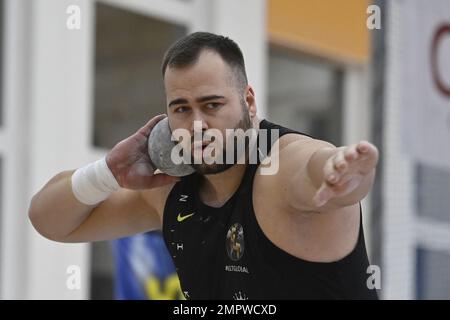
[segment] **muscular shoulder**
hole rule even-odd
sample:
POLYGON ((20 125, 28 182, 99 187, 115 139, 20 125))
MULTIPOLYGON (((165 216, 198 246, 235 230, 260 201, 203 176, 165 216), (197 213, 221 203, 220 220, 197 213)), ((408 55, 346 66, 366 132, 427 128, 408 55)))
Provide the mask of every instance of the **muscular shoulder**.
POLYGON ((275 206, 289 211, 295 209, 290 207, 290 203, 296 203, 295 212, 302 211, 306 212, 311 210, 309 196, 314 193, 315 189, 310 182, 308 177, 306 168, 311 155, 317 150, 324 147, 334 147, 331 143, 299 134, 290 134, 282 135, 273 146, 269 154, 270 161, 264 162, 260 165, 256 173, 254 187, 258 194, 266 194, 265 199, 275 206), (301 194, 304 199, 292 199, 290 195, 293 187, 303 190, 301 194), (304 205, 298 206, 299 201, 304 205))
MULTIPOLYGON (((321 140, 315 139, 305 135, 293 133, 289 133, 282 136, 274 143, 268 155, 268 159, 271 159, 270 162, 263 162, 258 168, 255 178, 259 183, 267 185, 272 183, 277 184, 277 181, 284 175, 289 176, 294 172, 286 172, 289 166, 291 168, 291 162, 299 160, 299 156, 305 160, 306 160, 312 151, 324 146, 332 146, 332 144, 321 140), (269 167, 272 166, 277 170, 267 171, 264 174, 264 169, 269 167)), ((295 167, 300 168, 301 163, 295 167)))
POLYGON ((290 133, 283 136, 279 138, 279 148, 280 156, 287 158, 289 158, 290 154, 294 151, 304 151, 305 154, 307 154, 309 150, 315 149, 326 146, 329 147, 334 147, 333 144, 323 140, 317 139, 312 138, 308 136, 300 134, 290 133))
MULTIPOLYGON (((330 143, 323 140, 313 138, 305 135, 294 133, 290 133, 282 136, 278 139, 276 143, 272 146, 269 156, 279 156, 280 164, 280 168, 283 169, 281 166, 287 163, 287 161, 294 160, 299 156, 307 157, 311 151, 316 150, 322 147, 335 147, 330 143), (294 152, 296 157, 294 158, 292 157, 294 152)), ((277 175, 280 172, 276 172, 277 175)))
POLYGON ((278 139, 279 147, 280 151, 282 150, 289 145, 294 142, 302 144, 303 143, 309 143, 315 140, 315 139, 305 135, 294 133, 289 133, 282 136, 278 139))

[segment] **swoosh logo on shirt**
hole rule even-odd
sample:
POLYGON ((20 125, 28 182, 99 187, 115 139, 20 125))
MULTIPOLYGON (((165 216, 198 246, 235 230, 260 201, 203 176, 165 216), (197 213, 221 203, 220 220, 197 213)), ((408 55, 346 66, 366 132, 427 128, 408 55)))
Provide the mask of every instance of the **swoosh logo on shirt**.
POLYGON ((181 222, 190 217, 194 215, 194 213, 190 213, 192 214, 186 214, 188 215, 181 216, 181 214, 178 214, 177 219, 178 222, 181 222))

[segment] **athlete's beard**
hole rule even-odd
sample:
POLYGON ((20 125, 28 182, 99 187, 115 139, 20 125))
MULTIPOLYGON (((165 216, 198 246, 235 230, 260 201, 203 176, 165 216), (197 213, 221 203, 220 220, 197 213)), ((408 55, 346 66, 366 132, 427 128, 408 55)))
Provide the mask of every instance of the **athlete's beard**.
MULTIPOLYGON (((227 163, 226 158, 227 160, 226 145, 226 141, 224 141, 224 147, 220 156, 223 160, 222 163, 217 163, 209 164, 203 163, 199 164, 195 164, 193 156, 192 157, 191 165, 196 171, 198 173, 202 175, 211 174, 216 174, 224 171, 230 168, 236 164, 238 159, 241 155, 238 154, 236 139, 235 138, 234 149, 234 159, 233 163, 227 163)), ((242 116, 237 125, 233 129, 242 129, 244 132, 252 127, 251 120, 247 111, 246 105, 244 101, 241 101, 242 111, 242 116)), ((246 139, 245 146, 246 159, 248 158, 248 154, 249 146, 246 139)))

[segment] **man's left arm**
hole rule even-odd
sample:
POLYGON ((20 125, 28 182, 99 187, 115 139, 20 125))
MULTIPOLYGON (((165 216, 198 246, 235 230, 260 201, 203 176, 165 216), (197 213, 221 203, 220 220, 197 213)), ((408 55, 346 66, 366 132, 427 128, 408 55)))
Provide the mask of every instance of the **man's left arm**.
POLYGON ((280 169, 275 180, 280 188, 282 196, 288 206, 295 211, 310 212, 331 212, 337 209, 355 204, 362 200, 369 192, 373 184, 378 156, 378 149, 372 144, 366 141, 362 141, 356 144, 340 147, 336 147, 329 143, 321 140, 301 137, 298 141, 289 141, 284 147, 280 148, 280 169))

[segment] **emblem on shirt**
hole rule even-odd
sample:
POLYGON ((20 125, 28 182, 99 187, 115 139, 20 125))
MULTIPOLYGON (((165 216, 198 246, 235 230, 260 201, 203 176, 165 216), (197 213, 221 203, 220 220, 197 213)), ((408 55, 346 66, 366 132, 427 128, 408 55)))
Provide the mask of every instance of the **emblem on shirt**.
POLYGON ((186 214, 182 215, 179 213, 177 217, 177 221, 180 222, 182 222, 195 214, 195 213, 186 214))
POLYGON ((236 261, 240 260, 244 252, 244 234, 242 225, 238 223, 234 223, 229 229, 227 233, 226 246, 226 250, 228 255, 231 260, 236 261))
POLYGON ((233 296, 233 300, 248 300, 248 298, 245 294, 240 291, 238 292, 236 292, 233 296))

